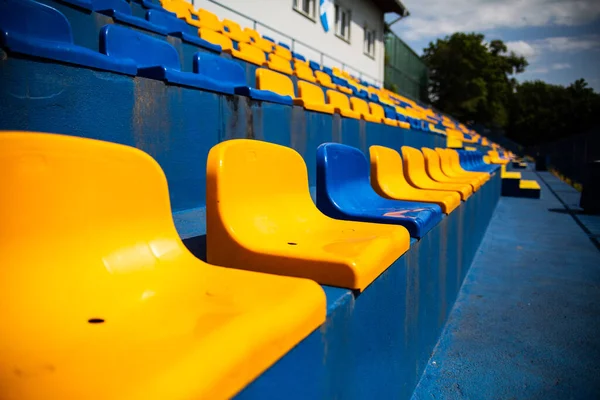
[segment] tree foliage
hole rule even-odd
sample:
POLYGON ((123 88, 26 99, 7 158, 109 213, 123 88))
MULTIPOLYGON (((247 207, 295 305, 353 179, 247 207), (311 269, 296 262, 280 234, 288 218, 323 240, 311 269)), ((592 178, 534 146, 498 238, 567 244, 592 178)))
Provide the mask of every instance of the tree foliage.
POLYGON ((511 107, 511 119, 506 134, 512 139, 524 145, 539 144, 556 140, 560 138, 584 132, 598 125, 598 116, 600 116, 600 95, 588 87, 584 79, 579 79, 567 87, 549 84, 542 81, 524 82, 517 87, 511 107))
POLYGON ((423 59, 430 69, 430 97, 435 107, 465 122, 472 121, 491 126, 506 126, 509 121, 508 108, 516 83, 512 75, 523 71, 528 64, 524 58, 508 52, 504 42, 496 40, 486 43, 484 35, 475 33, 456 33, 430 44, 424 51, 423 59))
POLYGON ((585 131, 597 125, 600 114, 600 95, 595 93, 582 78, 567 87, 548 84, 542 81, 526 82, 518 84, 514 77, 528 66, 527 60, 508 51, 504 43, 499 40, 485 41, 484 35, 475 33, 456 33, 430 44, 424 51, 423 59, 430 69, 429 97, 435 107, 465 123, 487 126, 495 131, 502 129, 506 131, 508 137, 523 145, 538 144, 585 131))

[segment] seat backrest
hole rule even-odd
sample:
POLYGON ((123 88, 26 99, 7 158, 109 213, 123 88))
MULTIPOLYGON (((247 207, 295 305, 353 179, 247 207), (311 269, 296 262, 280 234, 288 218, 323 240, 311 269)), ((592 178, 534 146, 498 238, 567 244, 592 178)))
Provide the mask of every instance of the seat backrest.
POLYGON ((371 184, 376 191, 381 195, 385 192, 391 192, 404 189, 411 192, 414 188, 405 180, 401 156, 397 151, 383 146, 371 146, 369 149, 371 169, 371 184), (394 190, 387 190, 385 186, 393 185, 394 190))
POLYGON ((238 45, 238 51, 247 55, 253 59, 259 61, 262 65, 262 63, 266 62, 266 57, 264 51, 257 47, 249 43, 240 42, 238 45))
POLYGON ((199 35, 202 39, 214 44, 220 45, 223 51, 230 50, 233 48, 233 44, 230 38, 220 33, 214 31, 207 28, 199 28, 199 35))
POLYGON ((107 25, 100 29, 100 52, 110 57, 133 60, 136 64, 138 68, 144 68, 160 66, 171 69, 180 70, 180 63, 179 56, 175 48, 167 42, 128 28, 117 25, 107 25))
POLYGON ((298 97, 310 104, 325 104, 325 97, 322 89, 318 86, 305 81, 298 81, 297 85, 298 87, 298 97))
POLYGON ((329 67, 323 66, 322 69, 322 71, 328 75, 332 76, 333 74, 332 69, 329 67))
POLYGON ((425 160, 423 154, 417 149, 407 146, 402 146, 401 150, 403 162, 405 178, 414 185, 414 182, 420 180, 419 178, 425 177, 429 180, 426 170, 425 164, 425 160))
POLYGON ((285 75, 265 68, 258 68, 256 71, 256 83, 257 89, 271 91, 283 96, 288 96, 295 97, 294 86, 292 80, 285 75))
POLYGON ((350 97, 350 103, 353 110, 358 113, 366 115, 370 115, 370 111, 367 102, 359 98, 355 97, 350 97))
POLYGON ((255 42, 259 40, 261 38, 259 33, 257 32, 253 29, 246 27, 244 29, 244 33, 246 33, 251 40, 255 42))
POLYGON ((178 18, 174 17, 168 13, 161 11, 152 9, 147 11, 146 15, 146 19, 150 22, 156 25, 164 27, 168 33, 179 32, 189 32, 189 25, 184 21, 178 18))
POLYGON ((323 143, 317 149, 317 204, 320 210, 331 207, 332 203, 342 207, 360 208, 366 204, 376 204, 380 199, 370 184, 369 177, 370 166, 366 156, 358 149, 347 145, 336 143, 323 143), (354 194, 349 197, 349 193, 354 194))
POLYGON ((193 72, 206 76, 217 81, 226 81, 230 83, 234 86, 246 86, 245 72, 242 66, 236 62, 217 55, 206 52, 198 52, 194 54, 193 65, 193 72))
POLYGON ((216 15, 204 9, 199 8, 196 12, 201 22, 202 26, 217 32, 223 32, 223 25, 216 15))
POLYGON ((350 109, 350 105, 348 97, 344 94, 341 93, 334 90, 327 90, 326 94, 327 98, 327 103, 332 105, 340 109, 350 109))
MULTIPOLYGON (((108 324, 123 317, 127 306, 138 305, 143 295, 167 278, 173 283, 174 269, 163 264, 184 255, 195 268, 203 263, 189 254, 179 238, 172 219, 167 181, 158 163, 144 152, 128 146, 76 137, 28 132, 3 132, 0 137, 0 217, 2 224, 0 231, 0 258, 4 267, 0 269, 0 294, 4 315, 27 315, 35 329, 44 326, 45 344, 55 336, 75 335, 79 340, 89 318, 105 318, 108 324), (74 313, 82 324, 72 328, 74 313), (15 312, 6 311, 9 305, 15 312), (65 310, 59 313, 49 310, 65 310)), ((4 325, 11 326, 11 321, 3 320, 4 325)), ((26 319, 20 318, 21 330, 26 319)))
POLYGON ((306 64, 306 58, 302 55, 298 53, 294 52, 292 52, 292 57, 294 60, 298 60, 301 61, 306 64))
POLYGON ((321 69, 321 68, 320 64, 312 60, 309 61, 309 66, 312 70, 317 71, 317 70, 320 71, 321 69))
POLYGON ((229 32, 239 34, 243 33, 243 32, 240 25, 236 22, 228 19, 223 19, 222 22, 223 27, 228 29, 229 32))
POLYGON ((131 8, 128 2, 124 0, 92 0, 92 11, 98 11, 111 10, 127 15, 131 15, 131 8))
POLYGON ((441 168, 441 159, 438 153, 434 150, 430 148, 424 147, 421 149, 425 160, 426 168, 432 178, 438 180, 436 177, 438 176, 442 178, 446 178, 441 168))
POLYGON ((324 83, 328 84, 327 83, 331 84, 333 83, 330 76, 323 72, 319 70, 315 70, 314 72, 315 76, 320 82, 324 83))
POLYGON ((280 45, 276 45, 275 48, 275 54, 280 57, 286 60, 291 61, 292 59, 292 54, 290 50, 285 48, 280 45))
POLYGON ((262 227, 261 233, 268 235, 276 235, 280 230, 297 228, 296 222, 301 221, 305 222, 307 218, 322 218, 310 196, 307 169, 303 159, 294 149, 258 140, 235 139, 219 143, 210 150, 207 162, 207 207, 216 207, 207 215, 209 234, 212 224, 234 227, 236 236, 256 235, 257 225, 262 227), (276 220, 272 220, 273 215, 277 216, 276 220))
POLYGON ((385 117, 388 118, 396 120, 397 118, 397 114, 394 108, 389 106, 385 106, 384 109, 385 117))
POLYGON ((315 77, 314 78, 313 72, 305 63, 299 62, 295 62, 294 65, 294 69, 298 78, 301 79, 309 80, 314 81, 315 77))
POLYGON ((289 61, 282 58, 273 53, 269 54, 270 68, 271 66, 275 67, 274 69, 282 70, 286 72, 292 73, 293 72, 289 61))
POLYGON ((43 40, 68 43, 73 43, 71 27, 66 17, 60 12, 54 8, 31 0, 2 0, 0 3, 0 33, 11 35, 16 35, 43 40))
POLYGON ((267 40, 273 43, 274 44, 275 44, 275 40, 272 38, 268 36, 264 35, 263 36, 262 35, 263 39, 267 40))
POLYGON ((288 50, 290 50, 290 46, 282 42, 279 42, 278 45, 288 50))
POLYGON ((371 102, 370 101, 369 106, 372 115, 377 118, 382 119, 386 118, 386 116, 383 108, 381 105, 371 102))

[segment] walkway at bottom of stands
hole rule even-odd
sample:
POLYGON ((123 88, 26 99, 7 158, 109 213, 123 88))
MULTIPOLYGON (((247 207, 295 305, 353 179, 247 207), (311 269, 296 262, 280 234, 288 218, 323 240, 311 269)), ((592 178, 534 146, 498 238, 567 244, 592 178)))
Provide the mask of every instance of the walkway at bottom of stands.
POLYGON ((563 206, 563 202, 570 207, 569 202, 555 196, 571 192, 569 186, 546 172, 523 172, 524 178, 537 180, 542 187, 542 198, 538 200, 502 197, 459 295, 440 340, 413 395, 413 400, 431 399, 600 399, 600 274, 600 252, 563 206))

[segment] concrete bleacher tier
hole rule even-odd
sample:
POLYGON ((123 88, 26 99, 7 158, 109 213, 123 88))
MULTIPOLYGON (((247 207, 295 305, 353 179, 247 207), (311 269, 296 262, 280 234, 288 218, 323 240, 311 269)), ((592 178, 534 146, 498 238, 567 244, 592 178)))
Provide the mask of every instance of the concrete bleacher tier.
POLYGON ((410 398, 439 336, 499 198, 505 154, 444 150, 449 136, 475 141, 478 150, 488 151, 477 133, 408 99, 354 79, 346 72, 318 65, 245 27, 182 3, 158 3, 142 0, 0 0, 0 105, 0 140, 2 243, 5 267, 0 274, 2 307, 0 381, 9 399, 67 398, 162 399, 178 398, 299 399, 410 398), (280 73, 286 64, 293 73, 280 73))

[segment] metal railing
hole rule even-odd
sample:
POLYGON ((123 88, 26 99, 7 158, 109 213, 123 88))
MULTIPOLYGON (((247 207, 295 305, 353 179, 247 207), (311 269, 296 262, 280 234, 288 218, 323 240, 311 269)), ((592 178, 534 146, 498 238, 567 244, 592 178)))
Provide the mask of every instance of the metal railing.
MULTIPOLYGON (((265 28, 291 41, 291 50, 296 52, 296 45, 300 45, 318 54, 320 58, 319 61, 321 66, 325 66, 325 58, 332 60, 342 66, 342 70, 348 70, 355 73, 352 75, 358 75, 359 79, 367 78, 376 84, 376 85, 383 86, 383 80, 374 77, 355 68, 343 61, 331 56, 316 48, 274 28, 238 11, 219 2, 214 0, 205 0, 241 17, 252 22, 252 27, 255 31, 259 26, 265 28)), ((198 7, 199 0, 189 0, 194 7, 198 7)))

